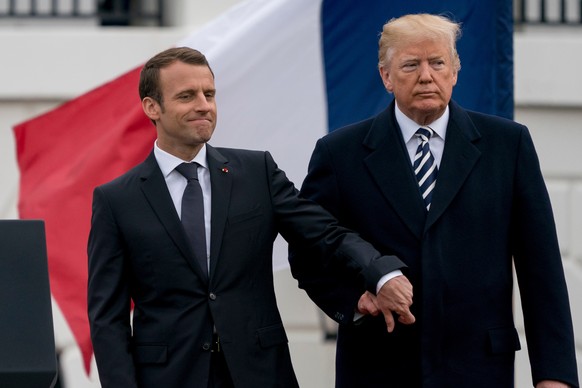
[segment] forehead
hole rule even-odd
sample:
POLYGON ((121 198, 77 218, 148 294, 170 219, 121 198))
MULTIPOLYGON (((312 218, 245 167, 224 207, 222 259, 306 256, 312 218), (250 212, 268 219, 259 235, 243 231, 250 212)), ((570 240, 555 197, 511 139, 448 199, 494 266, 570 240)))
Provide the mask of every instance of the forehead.
POLYGON ((435 57, 450 56, 450 49, 446 40, 442 39, 422 39, 424 40, 412 41, 395 46, 393 52, 395 57, 406 57, 410 56, 415 57, 435 57))
POLYGON ((214 78, 209 68, 204 65, 198 65, 188 64, 180 61, 176 61, 165 67, 160 69, 160 78, 162 89, 173 88, 214 88, 214 78))

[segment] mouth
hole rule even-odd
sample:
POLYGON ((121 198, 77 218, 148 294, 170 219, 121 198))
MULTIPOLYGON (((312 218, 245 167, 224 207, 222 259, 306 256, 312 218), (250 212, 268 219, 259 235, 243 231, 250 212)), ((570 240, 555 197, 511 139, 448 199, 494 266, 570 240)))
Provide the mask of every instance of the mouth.
POLYGON ((210 118, 202 117, 196 117, 192 118, 188 118, 187 121, 190 122, 211 122, 211 120, 210 118))
POLYGON ((417 93, 417 95, 421 97, 431 97, 437 95, 437 92, 433 91, 422 91, 417 93))

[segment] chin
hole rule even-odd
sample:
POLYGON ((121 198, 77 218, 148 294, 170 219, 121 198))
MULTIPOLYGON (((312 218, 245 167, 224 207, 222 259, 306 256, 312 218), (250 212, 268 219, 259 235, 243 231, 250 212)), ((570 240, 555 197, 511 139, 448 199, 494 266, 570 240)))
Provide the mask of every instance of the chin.
POLYGON ((194 129, 193 134, 194 137, 205 138, 211 139, 210 138, 213 133, 214 128, 210 126, 200 127, 194 129))
POLYGON ((422 103, 418 104, 418 106, 417 111, 422 113, 423 114, 429 115, 437 113, 444 110, 447 107, 441 101, 437 102, 427 102, 429 101, 422 103))

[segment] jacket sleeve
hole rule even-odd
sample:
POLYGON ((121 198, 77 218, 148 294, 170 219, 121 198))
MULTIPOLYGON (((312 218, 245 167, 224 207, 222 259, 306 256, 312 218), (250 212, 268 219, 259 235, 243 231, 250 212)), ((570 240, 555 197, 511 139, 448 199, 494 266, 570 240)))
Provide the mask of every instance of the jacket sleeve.
POLYGON ((88 268, 89 272, 88 287, 88 308, 91 336, 101 384, 103 388, 112 387, 137 387, 134 364, 130 348, 131 329, 130 324, 130 306, 129 277, 120 234, 112 210, 102 189, 97 187, 94 192, 90 235, 88 242, 88 268))
POLYGON ((300 196, 293 185, 277 167, 270 155, 266 152, 266 159, 272 191, 272 196, 280 232, 289 244, 290 250, 289 260, 292 274, 298 281, 299 287, 305 290, 313 301, 330 317, 340 323, 352 323, 357 302, 362 293, 368 290, 375 294, 378 281, 384 275, 396 269, 405 268, 404 264, 398 257, 382 255, 369 243, 365 241, 356 233, 339 225, 331 213, 310 198, 300 196))

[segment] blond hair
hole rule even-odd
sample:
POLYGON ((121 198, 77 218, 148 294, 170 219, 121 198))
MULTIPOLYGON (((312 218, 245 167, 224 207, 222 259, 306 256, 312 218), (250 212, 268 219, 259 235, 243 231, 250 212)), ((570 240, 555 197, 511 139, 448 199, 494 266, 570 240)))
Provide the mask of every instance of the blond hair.
POLYGON ((449 49, 454 69, 458 72, 461 67, 460 59, 456 49, 456 42, 461 34, 461 29, 460 24, 452 21, 444 16, 428 14, 410 14, 398 18, 394 18, 388 21, 384 26, 379 41, 378 63, 379 69, 389 65, 395 50, 401 46, 413 44, 425 40, 444 40, 449 45, 449 49))

